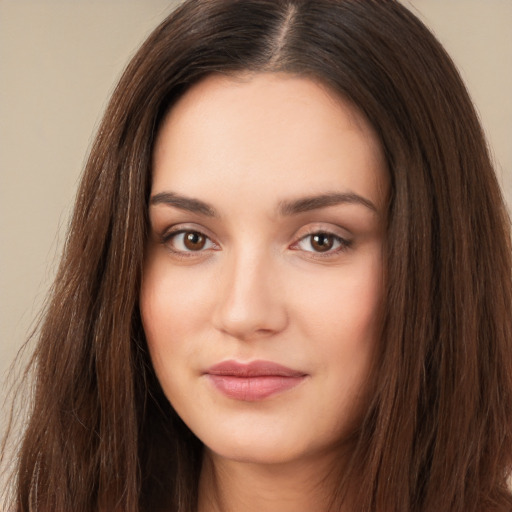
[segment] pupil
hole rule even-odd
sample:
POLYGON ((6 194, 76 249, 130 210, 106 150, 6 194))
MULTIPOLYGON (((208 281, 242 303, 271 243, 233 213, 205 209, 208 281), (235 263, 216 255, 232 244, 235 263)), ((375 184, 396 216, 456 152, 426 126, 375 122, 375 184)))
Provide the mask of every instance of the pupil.
POLYGON ((333 236, 328 234, 320 233, 322 234, 316 234, 313 236, 312 245, 315 250, 319 252, 323 252, 327 251, 332 248, 333 244, 333 236))
POLYGON ((186 234, 184 242, 187 248, 193 250, 198 250, 202 248, 205 244, 205 240, 204 236, 199 233, 195 232, 190 232, 186 234))

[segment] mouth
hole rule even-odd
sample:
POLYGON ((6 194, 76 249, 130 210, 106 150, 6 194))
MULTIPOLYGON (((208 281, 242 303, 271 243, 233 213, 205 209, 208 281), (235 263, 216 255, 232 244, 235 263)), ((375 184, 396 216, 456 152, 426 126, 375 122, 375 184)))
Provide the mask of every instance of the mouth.
POLYGON ((242 401, 258 401, 291 389, 303 382, 308 374, 268 361, 254 361, 250 363, 241 363, 234 361, 224 361, 209 368, 205 374, 216 389, 229 398, 242 401))

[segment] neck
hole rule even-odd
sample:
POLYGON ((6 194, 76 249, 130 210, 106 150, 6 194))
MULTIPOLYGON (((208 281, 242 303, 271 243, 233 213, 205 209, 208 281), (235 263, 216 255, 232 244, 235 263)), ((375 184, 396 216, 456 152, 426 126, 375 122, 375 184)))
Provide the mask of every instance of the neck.
POLYGON ((264 510, 268 512, 317 512, 321 510, 332 510, 331 500, 339 478, 339 460, 332 456, 327 457, 274 464, 265 464, 228 460, 217 455, 206 449, 199 484, 198 512, 234 512, 238 511, 253 512, 264 510))

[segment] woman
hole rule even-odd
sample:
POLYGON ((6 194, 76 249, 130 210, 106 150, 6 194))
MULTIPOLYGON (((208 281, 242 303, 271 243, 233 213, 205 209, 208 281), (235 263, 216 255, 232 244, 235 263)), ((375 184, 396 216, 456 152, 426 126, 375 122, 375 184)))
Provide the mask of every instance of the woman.
POLYGON ((155 30, 130 63, 111 100, 85 170, 65 251, 34 357, 36 372, 34 404, 19 456, 14 510, 153 510, 506 511, 512 507, 507 481, 512 463, 512 380, 510 249, 508 219, 473 106, 450 59, 425 27, 401 5, 392 1, 200 0, 186 2, 155 30))

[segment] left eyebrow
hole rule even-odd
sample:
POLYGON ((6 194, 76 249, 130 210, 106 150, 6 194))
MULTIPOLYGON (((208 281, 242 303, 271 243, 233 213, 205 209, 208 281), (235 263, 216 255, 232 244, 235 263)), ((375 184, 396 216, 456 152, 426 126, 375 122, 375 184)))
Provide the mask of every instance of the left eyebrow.
POLYGON ((374 213, 378 213, 376 206, 370 200, 352 192, 342 193, 326 193, 318 195, 310 196, 289 201, 281 201, 278 206, 278 213, 283 216, 288 216, 306 212, 317 209, 344 204, 359 204, 369 209, 374 213))

